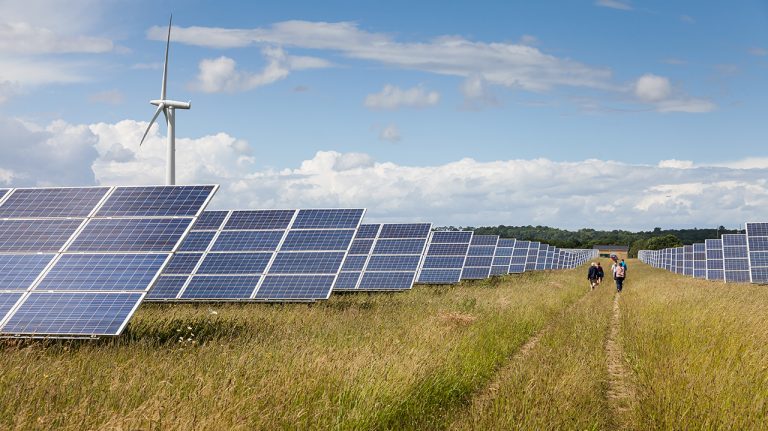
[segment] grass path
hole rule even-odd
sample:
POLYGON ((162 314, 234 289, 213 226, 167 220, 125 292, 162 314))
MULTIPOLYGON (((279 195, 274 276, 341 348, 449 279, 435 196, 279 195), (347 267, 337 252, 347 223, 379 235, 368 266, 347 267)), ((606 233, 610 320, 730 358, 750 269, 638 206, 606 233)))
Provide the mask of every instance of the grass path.
POLYGON ((608 383, 607 400, 611 407, 613 415, 612 426, 616 429, 630 429, 633 425, 632 416, 635 410, 636 394, 632 377, 625 360, 625 355, 619 338, 621 318, 620 294, 616 292, 614 296, 610 326, 610 330, 605 344, 607 363, 607 369, 609 378, 608 383))

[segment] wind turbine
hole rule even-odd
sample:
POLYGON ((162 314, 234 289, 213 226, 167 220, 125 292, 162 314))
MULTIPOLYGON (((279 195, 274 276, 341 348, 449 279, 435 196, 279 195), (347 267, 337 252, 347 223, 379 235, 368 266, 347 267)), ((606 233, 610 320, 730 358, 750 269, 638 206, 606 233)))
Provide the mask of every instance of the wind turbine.
POLYGON ((151 127, 154 123, 161 111, 166 119, 167 129, 167 156, 166 185, 175 185, 175 109, 191 109, 191 102, 183 102, 166 99, 166 95, 168 68, 168 60, 172 19, 172 14, 169 20, 169 24, 166 48, 160 99, 151 100, 150 104, 158 106, 141 140, 140 145, 142 145, 151 127))

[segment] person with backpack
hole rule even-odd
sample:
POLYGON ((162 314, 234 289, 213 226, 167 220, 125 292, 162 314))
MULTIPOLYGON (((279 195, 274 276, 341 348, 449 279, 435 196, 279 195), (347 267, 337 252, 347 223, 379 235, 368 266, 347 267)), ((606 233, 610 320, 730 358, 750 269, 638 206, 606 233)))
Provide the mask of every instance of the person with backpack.
POLYGON ((623 283, 626 276, 626 267, 619 263, 615 263, 612 267, 614 278, 616 284, 617 292, 621 292, 623 288, 623 283))
POLYGON ((594 290, 594 289, 597 284, 598 274, 597 267, 596 263, 593 262, 589 268, 588 273, 588 279, 590 283, 591 289, 594 290))
POLYGON ((602 267, 600 262, 598 262, 597 265, 597 285, 599 286, 601 283, 604 277, 604 271, 602 267))

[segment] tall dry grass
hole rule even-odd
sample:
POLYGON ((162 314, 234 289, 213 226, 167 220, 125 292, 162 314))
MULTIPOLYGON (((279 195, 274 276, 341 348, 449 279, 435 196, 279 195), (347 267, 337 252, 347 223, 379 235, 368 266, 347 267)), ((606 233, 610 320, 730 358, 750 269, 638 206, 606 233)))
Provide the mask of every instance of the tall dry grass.
POLYGON ((768 287, 745 284, 726 284, 693 279, 633 262, 630 266, 630 281, 621 299, 622 315, 621 337, 627 359, 634 373, 638 397, 635 429, 695 429, 768 430, 768 287))
POLYGON ((218 429, 409 429, 440 428, 494 377, 495 373, 529 337, 585 293, 581 270, 550 273, 534 273, 442 287, 421 286, 401 294, 350 294, 333 296, 330 301, 315 304, 143 305, 121 338, 95 342, 0 342, 0 429, 218 429))

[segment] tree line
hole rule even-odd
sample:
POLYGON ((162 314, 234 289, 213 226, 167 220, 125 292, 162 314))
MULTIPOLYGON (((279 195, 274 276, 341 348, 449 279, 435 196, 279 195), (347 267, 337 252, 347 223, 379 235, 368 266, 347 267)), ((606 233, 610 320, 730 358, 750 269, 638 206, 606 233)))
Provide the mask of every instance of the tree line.
POLYGON ((499 235, 499 237, 542 242, 562 248, 591 248, 595 245, 603 244, 629 246, 629 257, 637 257, 637 251, 642 249, 655 250, 703 242, 706 239, 720 238, 722 234, 737 233, 741 231, 727 229, 721 225, 717 228, 667 229, 655 228, 651 231, 632 232, 623 230, 602 231, 586 228, 573 231, 544 226, 500 226, 464 227, 451 226, 435 228, 439 230, 472 230, 477 234, 499 235))

